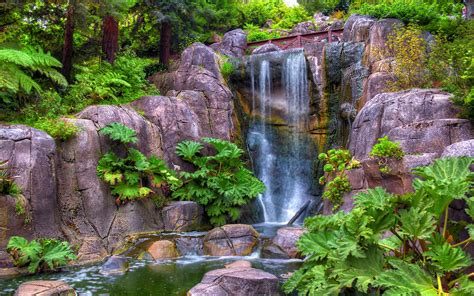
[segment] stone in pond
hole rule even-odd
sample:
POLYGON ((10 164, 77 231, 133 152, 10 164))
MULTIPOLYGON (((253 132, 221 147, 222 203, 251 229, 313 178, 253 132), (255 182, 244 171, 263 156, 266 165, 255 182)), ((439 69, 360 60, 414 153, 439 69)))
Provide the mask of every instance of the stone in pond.
POLYGON ((226 270, 227 269, 234 268, 251 268, 252 266, 251 262, 244 260, 239 260, 225 265, 226 270))
POLYGON ((148 251, 155 260, 166 259, 170 259, 179 257, 179 254, 176 247, 175 243, 171 241, 167 240, 161 240, 154 242, 148 249, 148 251))
POLYGON ((127 272, 129 268, 129 262, 128 258, 120 256, 112 256, 107 259, 107 260, 102 266, 100 270, 100 273, 106 275, 110 275, 123 274, 127 272))
POLYGON ((302 227, 285 227, 278 229, 277 234, 272 240, 271 243, 266 245, 264 249, 264 253, 266 257, 275 258, 301 258, 301 255, 296 247, 296 243, 300 237, 305 231, 302 227))
POLYGON ((62 281, 47 281, 40 280, 36 281, 32 281, 26 282, 20 285, 16 291, 14 295, 17 296, 29 296, 33 295, 42 296, 68 296, 77 295, 73 288, 66 283, 62 281))
POLYGON ((259 235, 257 231, 252 226, 244 224, 230 224, 215 228, 208 232, 204 239, 204 254, 212 256, 245 256, 251 254, 255 245, 257 244, 259 235))
POLYGON ((207 272, 200 283, 193 287, 187 294, 189 296, 208 296, 225 296, 234 296, 273 295, 279 295, 279 281, 277 277, 271 274, 258 269, 250 268, 231 268, 229 269, 220 269, 207 272))

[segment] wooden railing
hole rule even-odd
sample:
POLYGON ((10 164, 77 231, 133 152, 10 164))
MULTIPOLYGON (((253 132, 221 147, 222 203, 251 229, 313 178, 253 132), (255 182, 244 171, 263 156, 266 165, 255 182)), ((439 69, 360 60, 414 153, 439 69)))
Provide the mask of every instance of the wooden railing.
POLYGON ((265 44, 274 44, 284 50, 288 49, 297 48, 302 48, 305 44, 309 43, 322 42, 330 42, 341 41, 342 39, 343 30, 342 29, 338 30, 334 30, 322 31, 311 33, 296 35, 289 36, 267 40, 246 43, 249 48, 255 48, 265 44))

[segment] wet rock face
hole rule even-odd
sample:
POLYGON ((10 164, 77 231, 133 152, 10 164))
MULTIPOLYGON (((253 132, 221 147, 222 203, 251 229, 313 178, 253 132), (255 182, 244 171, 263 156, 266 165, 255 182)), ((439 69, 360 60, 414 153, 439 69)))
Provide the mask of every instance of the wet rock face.
POLYGON ((195 202, 189 201, 179 201, 177 202, 173 202, 162 209, 162 213, 165 231, 178 231, 183 232, 198 229, 201 224, 203 220, 203 208, 195 202))
POLYGON ((279 295, 279 283, 277 277, 264 271, 252 268, 231 268, 229 269, 220 269, 211 271, 205 274, 201 282, 190 290, 187 295, 192 296, 197 295, 202 296, 206 295, 213 296, 221 296, 228 295, 241 296, 266 295, 270 296, 275 295, 279 295))
POLYGON ((151 255, 153 259, 157 260, 164 259, 168 259, 180 257, 178 251, 174 242, 169 240, 160 240, 155 242, 149 247, 147 251, 151 255))
POLYGON ((106 261, 101 267, 99 272, 102 274, 107 275, 117 275, 126 273, 129 269, 129 262, 128 258, 120 256, 110 256, 106 261))
POLYGON ((32 281, 26 282, 20 285, 14 295, 17 296, 28 296, 32 295, 51 296, 75 296, 76 294, 73 288, 66 283, 62 281, 45 281, 39 280, 37 281, 32 281))
POLYGON ((21 189, 26 203, 25 208, 30 211, 28 215, 31 220, 28 224, 24 223, 25 217, 17 215, 15 211, 16 199, 4 197, 6 201, 2 200, 0 208, 0 247, 5 247, 10 236, 19 235, 31 238, 35 235, 46 237, 62 237, 58 226, 60 219, 56 204, 56 188, 55 184, 56 172, 56 143, 47 133, 22 125, 0 125, 0 162, 8 161, 3 167, 8 167, 10 175, 15 177, 15 182, 21 189))
POLYGON ((245 51, 247 47, 247 36, 245 32, 241 29, 237 29, 228 32, 224 35, 221 42, 213 44, 212 47, 214 50, 224 55, 231 57, 241 57, 245 55, 245 51))
POLYGON ((251 254, 258 241, 259 234, 257 232, 252 226, 244 224, 229 224, 221 227, 218 227, 208 232, 204 239, 204 254, 212 256, 245 256, 251 254))
POLYGON ((271 241, 268 245, 264 247, 263 254, 264 252, 265 257, 276 258, 300 258, 302 257, 297 247, 296 248, 296 243, 300 237, 305 231, 302 227, 284 227, 277 230, 277 234, 271 241))
POLYGON ((354 156, 359 159, 365 159, 378 138, 388 135, 391 140, 400 142, 405 153, 436 153, 439 157, 445 147, 454 143, 472 138, 469 121, 456 118, 457 110, 450 101, 451 95, 445 92, 434 89, 420 90, 419 88, 395 93, 383 93, 376 96, 363 107, 354 121, 349 148, 354 156))

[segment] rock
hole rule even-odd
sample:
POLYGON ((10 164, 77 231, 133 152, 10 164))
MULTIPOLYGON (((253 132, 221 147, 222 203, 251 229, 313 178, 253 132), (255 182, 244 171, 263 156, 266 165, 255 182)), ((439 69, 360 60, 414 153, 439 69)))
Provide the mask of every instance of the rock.
POLYGON ((343 35, 343 42, 365 42, 369 40, 370 30, 376 21, 372 17, 368 16, 360 15, 356 14, 352 14, 345 23, 343 35))
POLYGON ((131 107, 127 106, 110 106, 103 105, 88 107, 78 114, 76 119, 68 120, 80 128, 79 133, 74 137, 60 144, 58 156, 58 189, 58 206, 61 212, 63 231, 72 244, 82 244, 85 238, 89 241, 82 249, 86 261, 96 259, 90 249, 97 251, 102 255, 104 248, 110 252, 121 244, 126 235, 138 232, 155 231, 163 228, 160 212, 151 200, 147 199, 126 203, 117 208, 114 197, 110 193, 109 186, 97 177, 96 166, 103 153, 110 151, 120 154, 124 153, 123 149, 97 131, 112 122, 120 122, 136 131, 139 142, 135 147, 147 156, 155 155, 161 158, 163 154, 159 127, 147 120, 131 107), (102 242, 102 248, 94 241, 94 237, 102 242))
POLYGON ((176 248, 176 247, 175 243, 169 240, 160 240, 155 242, 154 242, 147 250, 155 260, 168 259, 176 258, 180 256, 176 248))
POLYGON ((403 161, 404 165, 407 169, 409 171, 414 168, 422 166, 427 166, 432 164, 438 156, 437 153, 422 153, 420 154, 406 155, 403 157, 403 161))
POLYGON ((21 189, 26 203, 25 207, 31 212, 29 224, 24 223, 25 217, 18 217, 14 209, 15 202, 14 198, 4 198, 9 201, 2 200, 0 208, 0 247, 5 247, 10 236, 17 235, 31 238, 35 235, 39 237, 62 237, 59 227, 60 223, 60 217, 56 202, 57 191, 56 180, 56 145, 54 139, 44 132, 24 125, 0 125, 0 162, 7 161, 6 167, 10 168, 10 175, 15 177, 15 182, 21 189))
POLYGON ((176 237, 174 240, 179 253, 183 256, 191 255, 191 256, 195 255, 200 256, 204 255, 203 248, 203 236, 183 236, 176 237))
POLYGON ((232 268, 230 269, 220 269, 207 272, 200 283, 193 287, 186 295, 191 296, 197 295, 202 296, 208 295, 211 296, 237 296, 244 295, 248 296, 259 295, 269 295, 267 296, 279 295, 279 282, 277 277, 264 271, 252 268, 232 268))
POLYGON ((337 20, 335 21, 331 24, 329 29, 332 30, 340 30, 344 28, 344 21, 340 20, 337 20))
POLYGON ((235 29, 224 34, 222 41, 215 46, 215 50, 227 56, 232 57, 241 57, 245 55, 245 51, 247 47, 247 36, 245 32, 241 29, 235 29))
POLYGON ((404 26, 403 22, 397 19, 390 18, 392 19, 384 19, 377 21, 371 26, 368 41, 369 48, 368 49, 369 62, 371 63, 387 57, 382 54, 386 52, 387 48, 386 43, 388 41, 388 37, 394 33, 394 31, 404 26))
POLYGON ((316 32, 316 28, 315 24, 311 21, 304 21, 306 22, 302 22, 295 25, 290 32, 289 35, 293 35, 306 34, 316 32))
POLYGON ((300 237, 305 231, 302 227, 284 227, 277 230, 277 234, 271 241, 271 243, 264 248, 264 251, 268 257, 273 258, 301 258, 301 254, 296 246, 296 243, 300 237), (285 255, 282 257, 280 256, 285 255))
POLYGON ((234 268, 251 268, 252 266, 251 262, 244 260, 239 260, 225 265, 226 270, 227 269, 234 268))
POLYGON ((14 295, 17 296, 29 296, 33 295, 44 296, 68 296, 77 295, 73 288, 66 283, 62 281, 49 281, 39 280, 37 281, 29 281, 24 283, 19 286, 14 295))
POLYGON ((244 224, 229 224, 221 227, 218 227, 208 232, 204 239, 204 254, 212 256, 245 256, 251 254, 258 241, 259 234, 257 232, 252 226, 244 224))
POLYGON ((104 246, 102 240, 98 237, 81 237, 81 243, 80 247, 78 251, 77 260, 80 264, 87 264, 102 261, 108 254, 107 250, 104 246))
POLYGON ((386 72, 375 72, 368 77, 365 82, 364 89, 362 96, 358 102, 359 110, 369 101, 377 95, 381 93, 387 92, 390 83, 395 81, 395 78, 393 74, 386 72))
POLYGON ((393 93, 383 93, 376 96, 363 107, 357 116, 353 124, 349 148, 353 155, 358 159, 366 158, 378 138, 388 135, 392 136, 391 140, 398 140, 402 142, 406 153, 422 153, 435 152, 440 155, 445 147, 453 143, 471 138, 469 124, 466 120, 455 119, 458 111, 451 102, 451 94, 435 89, 414 89, 393 93), (428 131, 430 136, 423 135, 428 131), (416 137, 416 141, 409 138, 416 137), (436 136, 442 138, 432 138, 436 136))
POLYGON ((165 231, 183 231, 181 232, 197 230, 201 224, 203 220, 203 211, 202 207, 195 202, 191 201, 180 201, 176 202, 173 202, 166 206, 162 209, 162 213, 165 231))
POLYGON ((129 269, 129 259, 125 257, 119 256, 110 256, 106 261, 101 267, 99 272, 102 274, 107 275, 118 275, 126 273, 129 269))
POLYGON ((411 174, 411 170, 406 168, 402 160, 388 160, 387 165, 389 172, 381 174, 377 160, 371 159, 366 159, 361 162, 367 183, 369 188, 382 187, 386 189, 390 193, 402 195, 413 191, 412 183, 413 179, 413 175, 411 174))
POLYGON ((390 139, 400 143, 403 150, 408 153, 436 153, 439 157, 445 148, 453 143, 473 138, 470 122, 466 119, 437 119, 407 124, 391 129, 387 134, 390 139))
POLYGON ((276 45, 272 43, 267 43, 256 48, 252 51, 252 55, 259 54, 269 53, 270 52, 281 51, 281 49, 276 45))
POLYGON ((461 156, 474 157, 474 139, 470 139, 472 140, 469 140, 457 142, 446 147, 445 148, 442 153, 441 157, 445 158, 446 157, 459 157, 461 156))
POLYGON ((184 50, 181 56, 180 68, 188 69, 192 66, 199 66, 211 72, 215 77, 220 77, 219 57, 215 53, 211 48, 201 43, 194 43, 189 47, 184 50))

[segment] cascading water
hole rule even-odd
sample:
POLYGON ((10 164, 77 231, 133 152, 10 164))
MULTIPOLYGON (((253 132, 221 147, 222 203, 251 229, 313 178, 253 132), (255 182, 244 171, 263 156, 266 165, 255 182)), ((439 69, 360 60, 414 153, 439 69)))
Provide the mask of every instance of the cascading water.
POLYGON ((252 89, 252 109, 247 138, 247 142, 252 155, 254 170, 258 178, 264 182, 268 189, 257 199, 262 209, 264 223, 287 223, 311 196, 310 190, 314 180, 312 167, 315 150, 313 143, 307 134, 309 111, 309 101, 306 59, 302 49, 256 55, 250 57, 250 69, 252 89))

